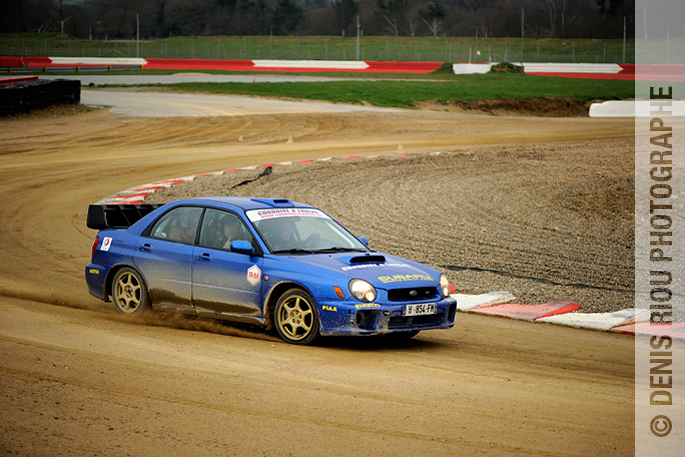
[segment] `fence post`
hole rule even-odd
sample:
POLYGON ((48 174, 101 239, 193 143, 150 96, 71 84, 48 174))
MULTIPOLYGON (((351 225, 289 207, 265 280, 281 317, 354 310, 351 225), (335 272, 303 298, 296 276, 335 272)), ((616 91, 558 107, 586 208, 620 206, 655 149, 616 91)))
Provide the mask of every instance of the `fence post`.
POLYGON ((572 41, 572 63, 575 63, 575 41, 572 41))

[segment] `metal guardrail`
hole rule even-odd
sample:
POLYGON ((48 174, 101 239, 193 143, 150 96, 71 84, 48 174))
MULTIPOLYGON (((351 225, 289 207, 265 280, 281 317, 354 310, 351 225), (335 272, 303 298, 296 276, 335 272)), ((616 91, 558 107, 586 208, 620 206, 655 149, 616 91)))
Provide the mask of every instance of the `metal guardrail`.
POLYGON ((143 70, 143 65, 101 65, 89 65, 87 66, 57 66, 35 67, 0 67, 0 74, 64 74, 102 72, 107 72, 133 70, 143 70))

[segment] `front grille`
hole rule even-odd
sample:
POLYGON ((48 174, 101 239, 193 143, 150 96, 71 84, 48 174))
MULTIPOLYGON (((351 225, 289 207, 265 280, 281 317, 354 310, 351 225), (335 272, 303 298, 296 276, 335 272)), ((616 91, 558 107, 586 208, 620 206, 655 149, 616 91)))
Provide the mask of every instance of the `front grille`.
POLYGON ((410 301, 432 299, 436 298, 438 294, 436 287, 424 287, 422 288, 416 288, 396 289, 388 290, 388 301, 410 301))

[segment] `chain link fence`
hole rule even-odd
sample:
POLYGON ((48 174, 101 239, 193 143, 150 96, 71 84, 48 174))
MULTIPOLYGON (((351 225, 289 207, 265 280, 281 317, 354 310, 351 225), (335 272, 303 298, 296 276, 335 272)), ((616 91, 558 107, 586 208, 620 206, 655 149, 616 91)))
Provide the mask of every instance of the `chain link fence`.
POLYGON ((634 39, 624 44, 622 40, 578 40, 524 39, 522 48, 520 39, 490 38, 477 40, 473 38, 445 38, 365 37, 360 39, 358 53, 356 38, 322 37, 177 37, 170 39, 144 40, 83 40, 71 38, 44 38, 6 37, 0 36, 0 55, 9 56, 96 57, 123 57, 245 60, 273 59, 294 60, 356 60, 381 61, 484 62, 548 62, 571 63, 634 63, 634 39))

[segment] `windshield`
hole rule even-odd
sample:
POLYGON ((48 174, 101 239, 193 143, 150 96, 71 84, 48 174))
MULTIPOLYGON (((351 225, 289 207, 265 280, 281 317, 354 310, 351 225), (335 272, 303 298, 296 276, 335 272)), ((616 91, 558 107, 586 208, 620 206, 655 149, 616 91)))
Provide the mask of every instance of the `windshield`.
POLYGON ((359 241, 343 227, 320 210, 312 208, 280 208, 264 210, 250 210, 245 213, 273 254, 303 254, 337 252, 366 252, 370 250, 359 241))

